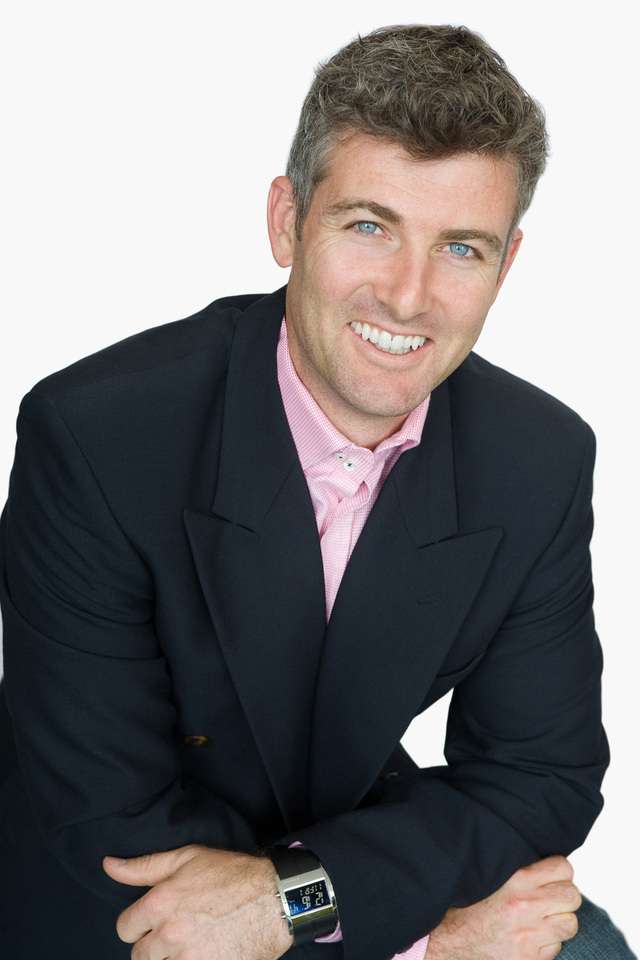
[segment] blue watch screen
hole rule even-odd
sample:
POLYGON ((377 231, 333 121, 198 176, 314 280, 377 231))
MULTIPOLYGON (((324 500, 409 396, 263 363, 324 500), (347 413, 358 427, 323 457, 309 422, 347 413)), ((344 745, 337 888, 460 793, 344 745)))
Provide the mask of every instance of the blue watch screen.
POLYGON ((319 880, 307 885, 304 885, 287 890, 286 895, 291 915, 294 916, 324 906, 330 906, 331 901, 325 880, 319 880))

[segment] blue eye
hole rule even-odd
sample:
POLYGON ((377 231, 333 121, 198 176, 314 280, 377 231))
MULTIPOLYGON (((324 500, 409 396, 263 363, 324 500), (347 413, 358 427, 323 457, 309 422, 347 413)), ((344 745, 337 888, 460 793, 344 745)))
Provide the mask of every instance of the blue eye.
POLYGON ((363 235, 372 235, 374 231, 379 225, 373 222, 369 221, 360 221, 353 225, 357 227, 364 225, 373 228, 373 230, 368 230, 362 231, 358 229, 357 231, 363 235))
POLYGON ((465 254, 472 249, 469 245, 459 242, 453 242, 448 245, 451 251, 461 258, 470 258, 465 254))

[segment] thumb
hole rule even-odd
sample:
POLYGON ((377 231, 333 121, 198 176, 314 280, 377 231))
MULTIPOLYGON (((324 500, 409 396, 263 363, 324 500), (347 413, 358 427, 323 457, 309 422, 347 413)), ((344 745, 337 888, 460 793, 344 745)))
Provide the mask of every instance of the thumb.
POLYGON ((167 879, 183 865, 195 856, 196 851, 189 847, 181 847, 171 850, 145 854, 126 859, 107 856, 103 858, 102 865, 105 872, 120 883, 135 885, 151 886, 167 879))

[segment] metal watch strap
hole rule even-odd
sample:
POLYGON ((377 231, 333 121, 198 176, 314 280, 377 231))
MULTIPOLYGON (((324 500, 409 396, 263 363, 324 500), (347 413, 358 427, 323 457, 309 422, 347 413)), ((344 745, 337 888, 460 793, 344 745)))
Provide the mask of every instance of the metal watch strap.
POLYGON ((333 909, 327 908, 316 913, 312 911, 291 917, 285 904, 282 891, 278 890, 283 909, 283 917, 287 920, 294 939, 294 946, 311 941, 318 937, 325 936, 334 931, 339 920, 335 900, 335 896, 329 876, 318 858, 307 848, 297 847, 291 848, 281 845, 274 845, 266 848, 266 853, 273 862, 282 886, 287 887, 287 881, 302 874, 321 871, 332 899, 333 909))

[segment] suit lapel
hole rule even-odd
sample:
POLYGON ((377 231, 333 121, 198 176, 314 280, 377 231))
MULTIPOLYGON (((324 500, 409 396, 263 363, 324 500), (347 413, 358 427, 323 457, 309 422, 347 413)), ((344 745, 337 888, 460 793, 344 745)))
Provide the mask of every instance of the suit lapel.
POLYGON ((339 587, 328 628, 318 674, 311 743, 310 794, 314 819, 321 820, 358 805, 417 713, 477 593, 503 533, 496 527, 458 536, 457 509, 448 385, 446 380, 433 391, 420 444, 402 454, 381 489, 353 551, 339 587))
MULTIPOLYGON (((238 320, 231 349, 226 386, 220 450, 210 452, 218 461, 217 487, 208 511, 186 507, 184 518, 204 596, 230 672, 259 749, 286 824, 291 829, 307 821, 308 745, 315 684, 326 624, 322 561, 313 507, 284 410, 277 380, 276 346, 285 304, 286 286, 251 305, 238 320)), ((211 477, 215 470, 203 465, 202 474, 211 477)))
POLYGON ((308 822, 354 807, 365 794, 418 709, 481 584, 502 535, 501 527, 458 535, 448 380, 433 391, 421 443, 401 456, 384 483, 346 568, 328 626, 325 621, 324 575, 313 506, 286 417, 277 380, 276 350, 287 286, 252 303, 238 319, 230 354, 219 440, 203 442, 203 463, 194 483, 193 503, 185 508, 184 519, 204 597, 224 655, 289 831, 308 822), (203 477, 212 482, 218 470, 214 499, 202 499, 203 477))

